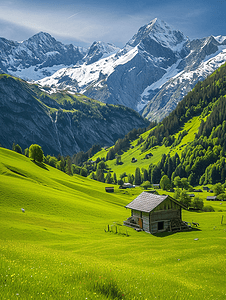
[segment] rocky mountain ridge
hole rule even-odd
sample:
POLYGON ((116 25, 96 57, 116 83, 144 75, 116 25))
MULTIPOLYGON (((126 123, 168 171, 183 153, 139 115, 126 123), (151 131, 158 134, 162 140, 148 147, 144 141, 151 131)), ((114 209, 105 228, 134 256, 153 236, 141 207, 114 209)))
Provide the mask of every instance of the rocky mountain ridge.
POLYGON ((77 47, 71 44, 69 45, 65 45, 58 41, 56 41, 49 33, 40 32, 27 40, 20 42, 14 42, 0 37, 0 67, 3 71, 12 75, 17 76, 26 80, 36 80, 51 75, 56 71, 64 66, 70 66, 75 64, 83 58, 86 52, 86 50, 80 47, 77 47))
POLYGON ((131 109, 121 106, 107 105, 97 101, 88 98, 80 94, 73 95, 67 92, 48 95, 44 90, 40 90, 38 86, 33 84, 28 84, 26 81, 3 74, 0 77, 0 144, 5 147, 11 149, 13 142, 17 143, 24 149, 28 147, 32 144, 38 144, 42 147, 45 154, 55 154, 72 155, 80 151, 86 151, 95 144, 103 146, 109 146, 115 143, 117 139, 122 137, 134 128, 145 127, 149 125, 148 121, 143 119, 139 114, 131 109))

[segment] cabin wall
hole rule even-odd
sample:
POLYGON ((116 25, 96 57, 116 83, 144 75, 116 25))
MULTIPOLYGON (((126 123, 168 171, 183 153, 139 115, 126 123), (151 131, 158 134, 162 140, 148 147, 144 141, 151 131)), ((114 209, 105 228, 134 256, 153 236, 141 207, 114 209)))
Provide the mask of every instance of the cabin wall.
POLYGON ((181 215, 180 213, 181 209, 175 210, 177 209, 169 209, 171 210, 154 211, 151 213, 150 214, 150 221, 151 223, 156 221, 163 220, 180 219, 181 219, 181 215))
POLYGON ((135 217, 141 218, 142 216, 142 212, 134 210, 132 210, 131 213, 132 216, 137 216, 135 217))
POLYGON ((163 228, 161 229, 159 229, 159 222, 155 222, 150 224, 150 232, 153 233, 161 232, 165 231, 169 231, 170 229, 170 220, 165 220, 160 222, 163 222, 163 228))
POLYGON ((177 210, 181 208, 180 206, 171 200, 167 198, 167 199, 155 208, 152 212, 154 212, 162 210, 177 210))
POLYGON ((144 212, 142 213, 143 225, 143 230, 149 232, 149 222, 150 224, 149 217, 149 213, 144 212))

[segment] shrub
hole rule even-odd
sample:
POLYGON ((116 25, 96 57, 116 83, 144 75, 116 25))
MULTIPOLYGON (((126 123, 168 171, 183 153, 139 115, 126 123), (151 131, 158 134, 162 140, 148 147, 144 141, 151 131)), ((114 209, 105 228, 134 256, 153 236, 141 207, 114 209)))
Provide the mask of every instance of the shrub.
POLYGON ((44 157, 43 152, 41 146, 40 146, 36 144, 32 144, 29 148, 29 157, 35 161, 33 162, 43 162, 44 157))
POLYGON ((152 185, 151 184, 149 181, 144 181, 146 182, 143 182, 140 186, 144 188, 145 189, 151 188, 152 185))
POLYGON ((204 206, 202 210, 205 212, 214 212, 215 211, 213 207, 209 205, 208 206, 204 206))
POLYGON ((202 209, 204 205, 203 200, 198 197, 195 197, 192 202, 192 206, 196 209, 202 210, 202 209))
POLYGON ((217 200, 226 200, 226 193, 222 193, 217 196, 217 200))

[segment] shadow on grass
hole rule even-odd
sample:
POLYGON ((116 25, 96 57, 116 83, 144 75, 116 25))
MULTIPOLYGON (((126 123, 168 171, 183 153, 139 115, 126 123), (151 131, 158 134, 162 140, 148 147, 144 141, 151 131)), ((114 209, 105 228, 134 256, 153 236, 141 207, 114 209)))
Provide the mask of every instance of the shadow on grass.
POLYGON ((49 170, 43 162, 38 162, 33 160, 34 163, 38 166, 48 171, 49 171, 49 170))
POLYGON ((153 236, 157 237, 161 237, 161 238, 172 235, 177 233, 186 232, 188 233, 193 232, 197 232, 202 230, 198 228, 193 228, 190 230, 179 231, 171 232, 165 232, 153 234, 153 236))

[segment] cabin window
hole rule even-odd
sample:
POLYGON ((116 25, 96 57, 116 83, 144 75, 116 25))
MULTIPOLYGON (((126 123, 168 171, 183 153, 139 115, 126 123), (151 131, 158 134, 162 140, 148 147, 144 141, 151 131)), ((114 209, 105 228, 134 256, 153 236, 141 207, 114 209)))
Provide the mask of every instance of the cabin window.
POLYGON ((158 222, 158 230, 163 230, 164 228, 164 222, 162 221, 160 222, 158 222))

